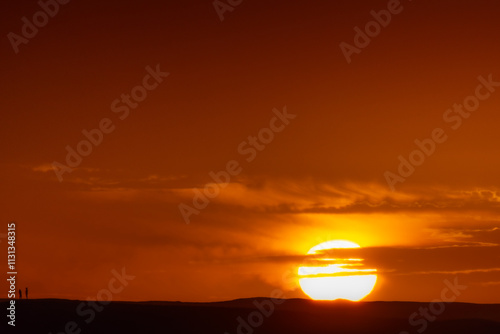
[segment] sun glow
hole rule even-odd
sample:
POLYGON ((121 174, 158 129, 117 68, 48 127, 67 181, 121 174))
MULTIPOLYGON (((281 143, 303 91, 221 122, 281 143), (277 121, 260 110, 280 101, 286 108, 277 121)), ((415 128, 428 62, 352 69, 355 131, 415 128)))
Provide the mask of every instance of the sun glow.
POLYGON ((372 292, 377 280, 376 269, 371 269, 363 268, 363 259, 353 258, 343 258, 321 257, 321 251, 342 248, 361 248, 358 244, 345 240, 331 240, 315 246, 309 250, 308 255, 319 255, 314 260, 319 263, 324 262, 326 264, 319 264, 308 266, 302 266, 298 268, 299 282, 302 289, 310 298, 318 300, 329 300, 344 299, 354 301, 358 301, 364 298, 372 292))

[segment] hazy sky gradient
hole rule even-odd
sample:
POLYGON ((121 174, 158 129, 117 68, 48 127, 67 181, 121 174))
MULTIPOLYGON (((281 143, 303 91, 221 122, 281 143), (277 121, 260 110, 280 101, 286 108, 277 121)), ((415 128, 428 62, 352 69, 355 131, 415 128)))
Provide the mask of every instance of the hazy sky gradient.
MULTIPOLYGON (((80 298, 93 297, 108 284, 112 269, 124 268, 136 278, 115 300, 210 301, 269 295, 274 288, 284 289, 286 297, 306 297, 290 278, 310 248, 326 240, 347 239, 364 246, 360 257, 380 270, 379 283, 367 300, 431 300, 439 297, 445 279, 457 278, 468 287, 458 300, 472 302, 499 302, 500 284, 500 161, 499 156, 500 86, 455 130, 442 118, 446 110, 475 92, 479 75, 500 82, 498 3, 494 1, 402 1, 403 10, 348 64, 338 45, 342 42, 353 44, 355 26, 363 27, 372 18, 369 11, 385 9, 388 1, 244 1, 220 21, 211 1, 120 1, 120 3, 75 0, 61 7, 59 13, 15 54, 7 38, 3 37, 1 71, 0 176, 2 205, 0 223, 18 222, 19 285, 28 285, 34 297, 80 298), (231 159, 239 162, 242 170, 189 225, 184 222, 177 205, 192 202, 193 190, 212 181, 208 173, 223 170, 231 159), (397 172, 399 154, 407 158, 416 147, 414 140, 429 138, 434 128, 442 128, 449 137, 407 180, 391 192, 383 173, 387 171, 397 172), (95 129, 103 118, 111 119, 116 128, 60 183, 50 164, 65 161, 67 144, 74 148, 83 138, 82 129, 95 129), (113 101, 143 82, 147 66, 156 67, 171 74, 123 120, 110 108, 113 101), (260 132, 283 107, 296 116, 250 163, 238 151, 239 144, 260 132)), ((40 7, 34 0, 2 3, 0 31, 20 33, 23 16, 31 17, 40 7)))

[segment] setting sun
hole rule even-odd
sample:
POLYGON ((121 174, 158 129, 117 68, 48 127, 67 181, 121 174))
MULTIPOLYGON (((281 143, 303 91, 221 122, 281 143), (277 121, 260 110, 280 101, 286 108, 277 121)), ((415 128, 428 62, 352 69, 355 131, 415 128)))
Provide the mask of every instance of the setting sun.
POLYGON ((500 334, 500 42, 500 1, 337 0, 333 1, 153 0, 10 0, 0 11, 3 36, 0 139, 0 255, 3 259, 0 305, 6 333, 68 333, 299 334, 437 334, 500 334))
POLYGON ((367 269, 363 268, 363 259, 355 258, 337 258, 331 257, 332 252, 329 250, 343 248, 360 248, 360 246, 354 242, 343 240, 331 240, 315 246, 309 250, 308 255, 318 255, 312 258, 311 265, 299 267, 298 272, 300 286, 306 295, 315 300, 331 300, 342 299, 354 301, 358 301, 366 297, 373 289, 377 281, 376 269, 367 269))

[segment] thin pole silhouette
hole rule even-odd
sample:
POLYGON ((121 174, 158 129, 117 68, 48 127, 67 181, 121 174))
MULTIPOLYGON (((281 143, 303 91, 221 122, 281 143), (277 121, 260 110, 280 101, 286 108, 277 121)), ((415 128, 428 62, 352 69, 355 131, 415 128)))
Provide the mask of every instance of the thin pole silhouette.
POLYGON ((19 289, 19 299, 22 299, 22 289, 19 289))
POLYGON ((26 287, 25 292, 25 299, 28 299, 28 287, 26 287))

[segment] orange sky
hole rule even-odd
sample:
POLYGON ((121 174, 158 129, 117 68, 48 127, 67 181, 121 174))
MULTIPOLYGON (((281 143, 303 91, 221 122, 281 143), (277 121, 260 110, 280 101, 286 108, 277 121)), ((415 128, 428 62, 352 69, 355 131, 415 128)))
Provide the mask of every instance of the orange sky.
POLYGON ((373 20, 370 11, 386 9, 388 1, 244 1, 219 19, 211 1, 147 1, 74 1, 60 7, 59 12, 15 53, 6 34, 21 34, 23 16, 30 18, 41 9, 35 0, 2 3, 1 84, 0 178, 2 236, 11 220, 17 221, 19 285, 29 285, 32 297, 93 298, 112 278, 111 270, 124 268, 134 279, 115 300, 159 300, 210 301, 269 295, 274 288, 283 290, 286 297, 306 297, 291 277, 312 246, 331 239, 348 239, 362 245, 360 256, 380 271, 378 284, 366 300, 406 300, 429 301, 438 298, 447 278, 468 286, 458 300, 470 302, 500 302, 500 162, 499 155, 500 87, 486 87, 478 77, 500 82, 498 4, 494 1, 401 1, 401 12, 348 62, 339 46, 343 42, 354 45, 355 29, 373 20), (397 174, 400 155, 407 159, 417 147, 414 141, 429 138, 437 127, 448 137, 392 192, 384 175, 388 171, 397 174), (237 161, 237 171, 212 200, 186 224, 178 204, 192 205, 194 191, 213 181, 209 173, 225 170, 229 161, 237 161), (67 145, 76 150, 85 130, 97 129, 104 118, 113 127, 71 173, 63 173, 61 183, 52 167, 53 161, 66 165, 67 145), (158 83, 137 106, 118 110, 110 105, 139 85, 156 67, 170 75, 146 80, 146 86, 158 83), (481 94, 490 93, 456 130, 443 116, 448 109, 475 95, 479 84, 481 94), (254 153, 240 154, 276 116, 281 130, 263 133, 274 137, 254 153), (285 109, 293 118, 279 120, 285 109))

